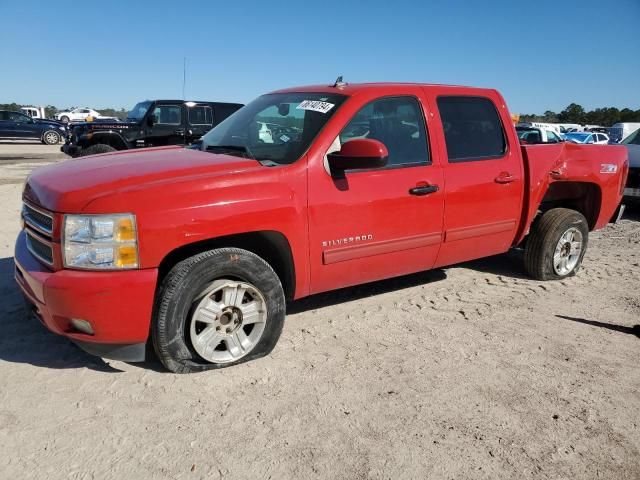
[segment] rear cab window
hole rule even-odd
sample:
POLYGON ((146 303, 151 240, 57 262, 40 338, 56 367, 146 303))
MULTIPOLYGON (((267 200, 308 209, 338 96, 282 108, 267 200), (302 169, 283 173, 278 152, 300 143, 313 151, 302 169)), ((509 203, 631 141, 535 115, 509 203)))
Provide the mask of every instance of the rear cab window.
POLYGON ((437 101, 444 132, 449 163, 487 160, 496 159, 504 157, 507 151, 507 144, 505 131, 498 112, 494 104, 489 98, 472 96, 438 96, 437 101))

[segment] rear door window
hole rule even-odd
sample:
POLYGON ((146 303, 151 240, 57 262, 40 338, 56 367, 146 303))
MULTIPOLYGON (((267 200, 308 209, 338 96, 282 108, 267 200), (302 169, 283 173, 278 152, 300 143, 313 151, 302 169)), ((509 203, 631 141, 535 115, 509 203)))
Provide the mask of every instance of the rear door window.
POLYGON ((208 106, 195 106, 188 109, 188 117, 190 125, 212 125, 213 123, 212 109, 208 106))
POLYGON ((487 98, 481 97, 455 96, 438 97, 437 102, 443 126, 449 162, 459 162, 485 160, 500 158, 504 156, 507 148, 506 137, 502 123, 493 102, 487 98))

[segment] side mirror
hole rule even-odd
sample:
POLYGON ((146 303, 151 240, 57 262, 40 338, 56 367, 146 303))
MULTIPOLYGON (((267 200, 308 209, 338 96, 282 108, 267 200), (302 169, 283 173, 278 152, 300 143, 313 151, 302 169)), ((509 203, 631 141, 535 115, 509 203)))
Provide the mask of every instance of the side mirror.
POLYGON ((146 122, 149 127, 153 127, 154 123, 154 118, 153 114, 151 114, 147 117, 146 122))
POLYGON ((329 166, 332 173, 344 173, 344 170, 380 168, 386 166, 388 159, 388 151, 385 145, 380 141, 373 139, 355 139, 345 142, 342 146, 341 150, 327 155, 329 166))

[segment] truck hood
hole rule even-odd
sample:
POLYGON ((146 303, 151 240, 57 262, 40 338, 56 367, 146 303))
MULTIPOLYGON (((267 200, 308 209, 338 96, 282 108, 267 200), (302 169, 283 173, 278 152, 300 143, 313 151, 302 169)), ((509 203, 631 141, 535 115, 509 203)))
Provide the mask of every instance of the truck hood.
POLYGON ((204 178, 226 176, 246 171, 265 168, 258 161, 232 156, 205 152, 179 147, 160 147, 138 150, 134 152, 117 152, 69 160, 35 170, 29 177, 25 186, 24 198, 50 211, 64 213, 79 213, 93 200, 133 189, 142 189, 151 185, 170 188, 172 183, 187 181, 191 178, 200 180, 204 178))

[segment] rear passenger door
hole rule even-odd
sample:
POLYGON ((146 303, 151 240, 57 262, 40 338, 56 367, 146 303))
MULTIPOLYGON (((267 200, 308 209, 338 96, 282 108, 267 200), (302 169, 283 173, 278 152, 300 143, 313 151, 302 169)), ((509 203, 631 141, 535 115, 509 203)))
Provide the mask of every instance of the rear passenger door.
POLYGON ((489 92, 484 96, 453 95, 444 89, 440 94, 436 93, 433 100, 437 107, 443 128, 440 132, 444 137, 440 143, 440 153, 444 170, 445 190, 444 239, 436 264, 438 266, 451 264, 504 252, 509 249, 516 235, 521 215, 524 183, 523 178, 523 167, 518 142, 512 129, 505 128, 510 120, 506 107, 498 94, 489 92))

